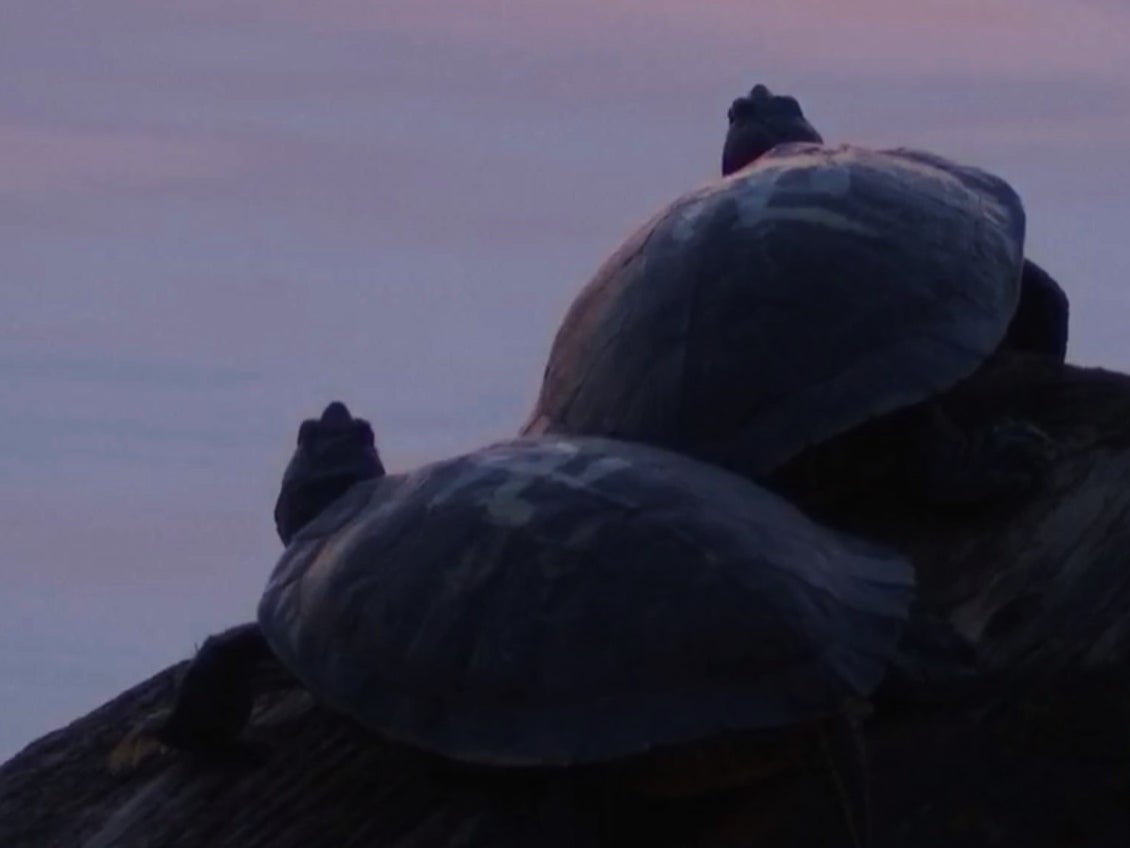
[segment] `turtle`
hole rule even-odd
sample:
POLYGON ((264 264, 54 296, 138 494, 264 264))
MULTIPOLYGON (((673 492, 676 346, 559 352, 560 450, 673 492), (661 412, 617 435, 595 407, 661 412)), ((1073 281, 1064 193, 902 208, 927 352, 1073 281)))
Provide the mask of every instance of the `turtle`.
MULTIPOLYGON (((1020 198, 1007 181, 926 151, 902 148, 885 150, 797 141, 777 145, 737 172, 685 194, 654 215, 605 260, 568 309, 552 343, 537 401, 520 432, 527 436, 561 433, 640 441, 709 461, 800 499, 785 481, 804 458, 851 444, 856 468, 929 505, 958 510, 1016 503, 1044 480, 1056 449, 1050 438, 1028 421, 956 421, 940 400, 947 391, 997 360, 1019 302, 1025 216, 1020 198)), ((831 483, 817 474, 815 491, 831 483)))
MULTIPOLYGON (((812 142, 823 144, 824 140, 807 120, 795 96, 775 95, 766 85, 758 83, 747 94, 734 99, 727 112, 728 128, 723 147, 721 175, 725 177, 742 169, 778 144, 794 142, 812 142)), ((1025 259, 1022 270, 1020 299, 1005 341, 1011 350, 1029 351, 1065 361, 1069 327, 1069 300, 1062 286, 1044 269, 1029 259, 1025 259)))
POLYGON ((642 792, 708 793, 777 768, 798 752, 824 751, 852 844, 866 843, 866 777, 856 722, 857 710, 895 665, 915 591, 913 570, 904 558, 884 547, 819 526, 778 495, 726 470, 644 444, 571 436, 511 439, 399 474, 385 474, 369 424, 337 400, 300 427, 297 447, 284 476, 274 518, 285 548, 259 601, 257 621, 209 638, 192 661, 157 736, 169 747, 204 756, 232 745, 252 709, 254 665, 278 663, 324 704, 384 739, 456 767, 519 774, 550 771, 626 783, 642 792))

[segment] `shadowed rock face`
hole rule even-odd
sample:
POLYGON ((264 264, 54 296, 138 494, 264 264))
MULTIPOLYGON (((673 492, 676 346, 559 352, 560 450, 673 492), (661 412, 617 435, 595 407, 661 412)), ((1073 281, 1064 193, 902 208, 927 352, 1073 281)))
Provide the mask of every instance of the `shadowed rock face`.
MULTIPOLYGON (((915 558, 926 604, 974 639, 988 671, 981 687, 961 702, 916 703, 881 698, 868 729, 875 780, 876 845, 912 848, 1015 845, 1108 848, 1130 844, 1130 573, 1130 376, 1016 359, 955 391, 954 405, 988 405, 999 412, 1030 419, 1059 440, 1061 452, 1046 491, 1026 504, 994 512, 942 515, 885 497, 880 476, 842 471, 837 489, 812 492, 795 480, 796 492, 821 519, 895 545, 915 558)), ((175 669, 169 669, 74 724, 38 741, 0 768, 0 845, 23 848, 46 846, 254 846, 615 845, 630 838, 649 845, 749 845, 757 833, 761 845, 841 844, 818 830, 826 820, 811 807, 820 789, 802 773, 751 790, 694 801, 646 801, 582 777, 508 779, 450 771, 377 741, 293 691, 263 701, 248 734, 262 761, 209 770, 172 756, 159 757, 124 776, 109 773, 104 758, 129 726, 171 698, 175 669)))
POLYGON ((317 706, 305 692, 289 691, 263 700, 249 730, 250 753, 245 761, 219 767, 165 754, 126 774, 113 774, 106 767, 106 756, 121 737, 121 729, 172 698, 177 666, 139 685, 80 721, 33 744, 0 768, 0 844, 6 846, 69 846, 132 848, 150 844, 242 848, 307 848, 311 846, 430 846, 454 843, 471 846, 558 846, 617 845, 640 838, 655 844, 746 844, 721 840, 737 826, 742 836, 781 828, 766 814, 746 822, 747 815, 776 803, 802 803, 809 813, 784 822, 808 840, 817 821, 838 818, 816 777, 793 771, 752 799, 731 793, 677 803, 626 794, 600 780, 583 776, 539 777, 528 772, 505 778, 489 772, 457 772, 409 751, 380 742, 354 724, 317 706))

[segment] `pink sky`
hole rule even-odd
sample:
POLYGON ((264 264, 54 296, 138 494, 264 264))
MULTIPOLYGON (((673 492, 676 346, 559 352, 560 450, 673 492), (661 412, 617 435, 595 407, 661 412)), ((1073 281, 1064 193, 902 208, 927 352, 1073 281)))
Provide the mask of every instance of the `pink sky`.
POLYGON ((1074 312, 1070 359, 1130 368, 1130 241, 1125 234, 1130 178, 1124 152, 1130 145, 1130 7, 1113 0, 974 0, 756 3, 659 0, 300 2, 296 0, 52 3, 14 0, 0 18, 0 441, 0 532, 5 540, 0 605, 0 756, 184 653, 210 630, 248 615, 277 551, 269 519, 276 481, 299 419, 336 395, 373 417, 390 465, 400 468, 513 432, 532 397, 553 330, 574 290, 625 233, 660 203, 715 175, 729 100, 758 80, 796 94, 827 139, 922 146, 998 170, 1015 183, 1029 206, 1030 251, 1070 289, 1074 312))

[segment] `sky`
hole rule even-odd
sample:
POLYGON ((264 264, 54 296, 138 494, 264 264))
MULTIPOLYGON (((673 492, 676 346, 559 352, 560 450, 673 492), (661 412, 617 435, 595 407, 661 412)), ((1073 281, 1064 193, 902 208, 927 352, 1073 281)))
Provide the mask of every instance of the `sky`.
POLYGON ((212 631, 249 618, 280 548, 270 518, 278 481, 300 421, 337 397, 373 421, 387 466, 402 469, 514 433, 533 400, 553 332, 574 293, 618 242, 660 205, 716 175, 729 100, 759 81, 796 96, 826 140, 921 147, 996 171, 1014 183, 1029 210, 1028 253, 1061 280, 1072 300, 1071 361, 1130 370, 1130 237, 1130 50, 1130 6, 1119 0, 794 0, 782 4, 744 0, 374 0, 6 1, 0 13, 0 608, 0 759, 183 656, 212 631))

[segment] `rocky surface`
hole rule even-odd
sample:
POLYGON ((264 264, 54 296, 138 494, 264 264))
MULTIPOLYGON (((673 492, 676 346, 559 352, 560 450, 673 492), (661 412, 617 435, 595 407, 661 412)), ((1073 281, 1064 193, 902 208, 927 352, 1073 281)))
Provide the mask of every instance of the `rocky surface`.
MULTIPOLYGON (((912 555, 918 568, 924 604, 973 640, 983 661, 983 676, 974 687, 949 697, 909 703, 891 693, 866 723, 874 774, 875 843, 882 846, 1130 846, 1130 376, 1016 360, 961 388, 953 397, 955 409, 1031 420, 1055 438, 1059 450, 1049 480, 1037 496, 1009 508, 944 515, 885 495, 872 477, 844 472, 837 487, 812 500, 810 508, 826 521, 887 541, 912 555)), ((249 751, 239 762, 201 763, 164 753, 118 773, 108 767, 108 754, 127 732, 172 697, 176 667, 131 689, 98 710, 34 743, 0 768, 0 844, 9 848, 133 846, 359 846, 619 844, 697 845, 760 844, 844 844, 813 776, 799 772, 741 791, 695 800, 641 799, 599 774, 552 777, 457 773, 381 742, 320 708, 302 691, 284 691, 261 702, 248 735, 249 751)))

